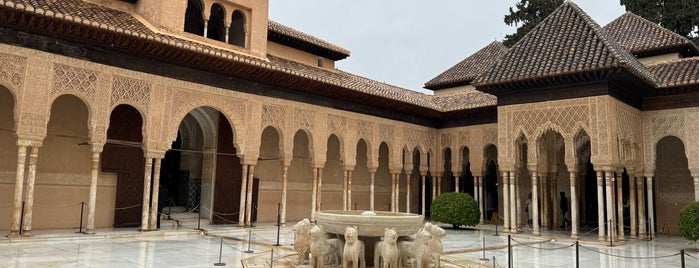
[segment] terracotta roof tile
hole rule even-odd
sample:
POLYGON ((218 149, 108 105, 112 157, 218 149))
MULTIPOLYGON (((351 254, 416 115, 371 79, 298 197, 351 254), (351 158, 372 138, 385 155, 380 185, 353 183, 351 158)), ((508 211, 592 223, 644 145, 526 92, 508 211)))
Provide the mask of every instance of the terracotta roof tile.
POLYGON ((660 87, 672 87, 694 85, 699 85, 699 57, 694 57, 692 58, 678 59, 654 65, 649 67, 649 70, 657 76, 660 82, 660 87))
POLYGON ((325 49, 332 51, 345 57, 349 56, 351 52, 348 50, 316 37, 315 37, 279 23, 269 20, 268 25, 268 30, 272 32, 308 43, 319 47, 325 49))
POLYGON ((627 50, 632 53, 641 53, 670 48, 675 47, 686 47, 697 52, 697 47, 688 39, 676 33, 664 28, 633 13, 628 12, 606 25, 604 28, 610 36, 615 38, 623 49, 627 50))
POLYGON ((651 73, 631 55, 620 47, 616 41, 612 38, 582 10, 572 2, 566 1, 549 16, 511 48, 501 60, 494 65, 492 69, 481 76, 473 83, 479 86, 492 86, 553 77, 570 74, 621 68, 628 71, 652 85, 656 85, 655 79, 651 73))
POLYGON ((477 108, 489 106, 497 106, 497 98, 493 95, 475 90, 464 90, 453 93, 448 93, 430 96, 433 102, 441 108, 443 112, 453 111, 477 108))
POLYGON ((492 42, 492 43, 483 48, 434 78, 426 83, 425 84, 425 88, 434 90, 458 86, 467 85, 481 74, 485 72, 507 52, 508 48, 499 42, 492 42))

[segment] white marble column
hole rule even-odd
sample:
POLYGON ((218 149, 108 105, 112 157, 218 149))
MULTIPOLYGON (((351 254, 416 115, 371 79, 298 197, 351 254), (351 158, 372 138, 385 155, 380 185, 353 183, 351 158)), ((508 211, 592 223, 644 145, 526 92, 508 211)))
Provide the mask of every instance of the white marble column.
POLYGON ((351 171, 347 171, 348 173, 348 186, 347 190, 348 210, 352 210, 355 209, 352 205, 352 179, 353 171, 349 170, 351 171))
POLYGON ((32 235, 31 231, 32 227, 33 213, 33 203, 35 191, 34 191, 36 175, 36 169, 38 157, 39 146, 35 145, 31 145, 31 150, 29 156, 29 160, 27 172, 27 183, 25 191, 25 204, 24 217, 22 229, 23 230, 21 235, 24 237, 31 237, 32 235))
POLYGON ((280 222, 283 226, 286 222, 287 202, 288 180, 288 170, 289 166, 288 165, 284 165, 282 173, 282 188, 281 205, 281 209, 280 222))
POLYGON ((598 206, 597 204, 598 210, 598 241, 605 241, 605 234, 607 227, 605 219, 604 196, 604 171, 596 171, 597 177, 597 198, 598 206))
POLYGON ((695 176, 693 177, 694 183, 694 191, 695 201, 699 201, 699 176, 695 176))
POLYGON ((313 175, 312 182, 312 187, 311 214, 311 221, 315 223, 316 215, 317 202, 318 182, 318 169, 313 167, 312 172, 312 177, 313 175))
POLYGON ((478 178, 478 176, 473 176, 474 186, 474 199, 480 204, 482 203, 480 199, 481 199, 480 193, 479 191, 480 183, 481 183, 478 178))
POLYGON ((531 211, 527 212, 532 214, 532 234, 538 236, 540 235, 539 218, 539 195, 538 174, 535 170, 532 173, 532 196, 530 201, 531 203, 531 211))
POLYGON ((517 205, 516 186, 516 179, 515 172, 510 171, 512 172, 509 173, 510 178, 509 182, 510 190, 510 215, 511 225, 510 223, 511 232, 514 233, 518 232, 517 219, 517 211, 518 203, 517 205))
POLYGON ((425 214, 426 204, 425 206, 426 200, 426 178, 427 176, 423 174, 422 177, 422 186, 421 193, 422 191, 421 202, 421 212, 423 216, 427 215, 425 214))
POLYGON ((349 171, 345 170, 343 170, 343 210, 346 211, 348 210, 348 201, 347 196, 348 198, 347 192, 348 194, 348 175, 349 171))
POLYGON ((486 205, 487 207, 485 196, 483 184, 484 184, 483 179, 481 176, 477 176, 473 178, 475 179, 474 180, 478 181, 478 187, 476 190, 478 193, 479 198, 478 203, 479 201, 480 215, 480 223, 483 224, 485 220, 485 216, 487 211, 486 205))
POLYGON ((243 163, 242 167, 241 188, 240 197, 239 220, 238 224, 240 228, 241 227, 245 226, 245 212, 247 205, 246 207, 247 183, 247 177, 249 165, 243 163))
POLYGON ((204 19, 204 28, 203 37, 208 37, 208 19, 204 19))
POLYGON ((375 175, 376 169, 372 169, 374 170, 370 170, 370 211, 375 211, 375 206, 374 208, 375 202, 375 175))
POLYGON ((101 154, 103 148, 103 144, 93 144, 91 150, 92 148, 91 169, 91 173, 88 204, 88 213, 86 229, 84 234, 95 234, 95 223, 96 202, 97 188, 99 169, 100 154, 101 154))
POLYGON ((649 228, 648 233, 651 237, 655 237, 655 227, 654 214, 653 191, 653 177, 651 176, 647 176, 646 178, 647 196, 647 209, 648 207, 647 217, 649 221, 649 228))
POLYGON ((621 172, 618 172, 619 175, 616 182, 617 188, 616 196, 617 208, 617 237, 621 240, 625 239, 624 228, 624 211, 623 204, 624 206, 623 197, 623 177, 621 172))
POLYGON ((550 214, 551 201, 550 200, 550 190, 547 176, 546 172, 539 172, 538 175, 539 175, 541 194, 541 202, 542 200, 541 209, 541 221, 542 228, 547 230, 551 229, 550 214))
POLYGON ((553 173, 556 174, 550 178, 551 188, 550 190, 551 206, 550 212, 552 216, 551 228, 555 229, 555 228, 559 227, 562 223, 561 219, 560 200, 560 194, 557 187, 558 175, 557 173, 553 173))
POLYGON ((246 201, 246 208, 245 213, 246 211, 245 226, 251 227, 252 208, 253 204, 252 203, 253 188, 254 178, 254 171, 255 165, 249 165, 249 169, 247 182, 247 186, 246 201))
POLYGON ((323 172, 323 168, 317 168, 318 176, 317 194, 316 199, 316 207, 315 211, 319 211, 322 210, 322 190, 323 172))
MULTIPOLYGON (((462 175, 458 173, 454 173, 455 187, 455 192, 460 192, 460 175, 462 175)), ((475 192, 475 187, 474 190, 475 192)), ((475 180, 474 181, 475 183, 475 180)))
POLYGON ((579 235, 579 230, 578 232, 579 226, 578 215, 579 211, 578 206, 577 181, 576 176, 576 172, 571 168, 570 177, 570 200, 571 200, 570 204, 571 208, 570 207, 571 215, 571 239, 578 239, 579 235))
POLYGON ((228 45, 229 41, 229 36, 230 30, 230 26, 225 26, 225 43, 227 43, 228 45))
POLYGON ((435 196, 433 196, 433 201, 436 197, 437 196, 441 195, 442 191, 441 189, 442 183, 442 176, 437 176, 437 195, 435 196))
POLYGON ((395 201, 394 204, 395 204, 394 208, 394 212, 399 212, 400 210, 400 173, 395 173, 396 181, 395 197, 395 201))
POLYGON ((12 216, 10 232, 7 237, 14 238, 20 237, 20 225, 22 214, 22 206, 25 168, 27 153, 26 154, 28 143, 20 140, 17 142, 18 148, 17 157, 16 176, 14 192, 13 207, 13 212, 12 216))
POLYGON ((158 158, 154 158, 153 180, 152 191, 151 203, 150 226, 150 230, 157 231, 157 221, 158 217, 160 217, 158 209, 159 189, 160 185, 159 182, 160 178, 161 158, 157 157, 158 158))
POLYGON ((412 175, 410 170, 406 170, 406 211, 407 213, 411 213, 410 199, 411 199, 411 175, 412 175))
POLYGON ((645 238, 646 234, 647 234, 646 229, 647 224, 646 220, 646 216, 644 188, 645 180, 644 182, 643 176, 639 176, 636 181, 637 189, 636 187, 637 195, 637 209, 639 218, 638 220, 639 230, 638 235, 639 233, 639 238, 645 238))
POLYGON ((142 201, 142 212, 141 227, 140 231, 144 232, 150 230, 149 226, 150 204, 151 180, 151 176, 153 163, 153 159, 149 156, 145 156, 145 163, 143 196, 142 201))
POLYGON ((437 185, 438 177, 434 176, 432 178, 432 192, 431 201, 433 201, 437 196, 437 185))
POLYGON ((506 232, 510 232, 510 213, 509 213, 511 205, 510 202, 510 196, 509 191, 510 193, 509 180, 510 180, 509 173, 511 173, 507 171, 503 171, 502 179, 503 181, 503 211, 504 227, 504 231, 506 232))
POLYGON ((608 228, 607 233, 607 241, 611 240, 615 237, 613 233, 614 233, 615 227, 614 217, 615 213, 613 207, 613 199, 614 183, 613 172, 607 171, 605 175, 606 191, 606 205, 607 219, 605 222, 608 228))
POLYGON ((636 208, 636 175, 629 175, 629 193, 630 227, 630 237, 638 237, 638 223, 637 218, 638 216, 636 208))
POLYGON ((390 174, 391 178, 391 195, 390 210, 391 212, 395 212, 395 208, 396 202, 395 203, 396 189, 396 179, 395 174, 392 173, 390 174))

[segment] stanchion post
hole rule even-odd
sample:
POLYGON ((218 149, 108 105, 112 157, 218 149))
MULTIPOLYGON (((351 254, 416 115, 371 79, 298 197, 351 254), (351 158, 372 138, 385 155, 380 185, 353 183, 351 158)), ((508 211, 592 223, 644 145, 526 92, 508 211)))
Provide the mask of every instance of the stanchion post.
POLYGON ((216 263, 214 263, 214 266, 225 266, 226 264, 221 262, 222 254, 222 250, 223 238, 220 238, 220 242, 219 257, 219 261, 216 263))
POLYGON ((610 241, 609 247, 613 247, 613 240, 614 238, 612 234, 612 222, 610 219, 608 222, 609 229, 608 227, 608 235, 609 243, 610 241))
POLYGON ((508 267, 511 268, 512 266, 512 258, 511 241, 511 235, 508 235, 508 267))
POLYGON ((201 212, 202 208, 201 205, 198 211, 197 227, 196 231, 197 230, 202 231, 202 230, 200 226, 201 216, 201 212))
POLYGON ((577 241, 575 242, 576 248, 576 268, 579 268, 579 241, 577 241))
POLYGON ((271 251, 270 266, 270 268, 273 268, 274 252, 274 248, 272 248, 271 251))
POLYGON ((685 268, 685 252, 683 248, 680 253, 681 257, 681 267, 684 268, 685 268))
POLYGON ((83 223, 83 218, 84 204, 85 204, 82 200, 81 203, 80 216, 79 231, 75 233, 83 233, 82 229, 83 223))
POLYGON ((276 244, 273 245, 276 246, 281 246, 280 241, 280 229, 281 225, 280 216, 281 216, 280 211, 281 205, 282 204, 278 203, 278 210, 277 227, 277 239, 276 244))
POLYGON ((494 255, 493 258, 493 268, 496 268, 496 260, 494 255))
MULTIPOLYGON (((23 227, 23 221, 24 217, 22 216, 20 216, 20 223, 19 234, 21 235, 23 231, 22 228, 23 230, 22 225, 23 227)), ((24 215, 25 205, 25 201, 22 201, 21 214, 19 215, 24 215)))
POLYGON ((481 260, 484 261, 488 261, 488 260, 485 255, 485 237, 483 237, 482 240, 482 255, 483 253, 481 260))
POLYGON ((251 229, 249 229, 248 244, 248 249, 245 251, 243 252, 248 253, 253 253, 253 252, 250 247, 251 243, 251 229))
POLYGON ((496 220, 495 225, 495 234, 493 235, 498 236, 498 225, 496 220))

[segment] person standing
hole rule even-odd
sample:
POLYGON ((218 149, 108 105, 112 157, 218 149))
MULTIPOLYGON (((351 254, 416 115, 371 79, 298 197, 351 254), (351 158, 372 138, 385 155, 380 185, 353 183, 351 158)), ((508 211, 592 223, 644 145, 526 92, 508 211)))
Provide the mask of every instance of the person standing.
POLYGON ((564 191, 561 191, 560 194, 560 210, 562 214, 562 222, 560 227, 563 228, 567 227, 570 223, 566 217, 566 216, 568 209, 568 202, 564 191))

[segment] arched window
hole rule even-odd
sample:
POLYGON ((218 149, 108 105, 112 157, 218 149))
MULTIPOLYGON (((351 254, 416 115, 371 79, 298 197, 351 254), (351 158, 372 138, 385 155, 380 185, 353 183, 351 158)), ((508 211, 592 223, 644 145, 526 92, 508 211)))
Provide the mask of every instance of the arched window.
POLYGON ((229 31, 229 43, 237 46, 244 47, 246 43, 245 22, 245 15, 240 10, 235 10, 232 15, 231 25, 229 31))
POLYGON ((225 29, 224 18, 225 14, 224 10, 222 6, 218 4, 213 4, 211 8, 211 12, 209 17, 208 26, 208 31, 207 36, 208 38, 220 41, 225 41, 225 29))
POLYGON ((203 36, 204 31, 203 6, 201 0, 188 0, 188 3, 185 16, 185 20, 184 31, 187 32, 198 35, 203 36))

